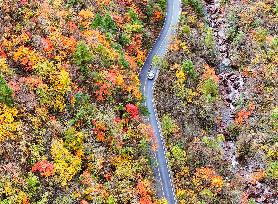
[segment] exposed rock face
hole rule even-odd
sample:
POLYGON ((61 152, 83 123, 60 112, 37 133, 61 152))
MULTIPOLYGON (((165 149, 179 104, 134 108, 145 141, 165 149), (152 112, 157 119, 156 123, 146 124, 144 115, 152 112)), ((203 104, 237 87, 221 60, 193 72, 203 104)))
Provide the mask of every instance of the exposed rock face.
POLYGON ((228 125, 232 123, 234 118, 234 112, 236 108, 236 104, 237 104, 241 97, 244 85, 244 80, 240 73, 236 71, 231 68, 232 62, 230 58, 229 49, 230 51, 230 45, 227 39, 227 34, 226 36, 228 26, 226 21, 225 14, 224 10, 221 8, 219 0, 211 1, 206 1, 207 20, 212 28, 216 44, 216 49, 218 52, 218 59, 220 63, 217 71, 219 73, 220 83, 220 92, 226 102, 226 108, 223 109, 222 118, 222 127, 220 127, 225 129, 228 125))
POLYGON ((209 1, 204 1, 206 2, 207 16, 208 21, 213 30, 213 34, 215 38, 216 46, 217 51, 218 49, 218 57, 221 64, 219 64, 218 71, 220 73, 225 70, 231 66, 231 61, 229 58, 229 48, 230 46, 226 35, 227 27, 226 20, 224 16, 224 13, 221 8, 219 0, 211 1, 207 0, 209 1))
POLYGON ((220 85, 222 94, 229 105, 229 106, 233 111, 236 107, 236 103, 240 100, 241 94, 243 90, 244 80, 242 76, 237 72, 224 72, 219 75, 221 81, 220 85))
POLYGON ((226 35, 228 27, 227 21, 225 17, 224 9, 221 9, 219 0, 213 1, 206 1, 207 20, 212 28, 217 51, 218 61, 220 62, 217 67, 217 70, 220 81, 219 85, 221 98, 222 97, 226 104, 220 109, 222 121, 218 127, 218 132, 224 134, 226 138, 226 142, 223 143, 224 156, 227 161, 229 161, 231 168, 230 170, 234 172, 238 171, 238 162, 236 156, 236 144, 234 140, 236 138, 232 138, 228 134, 227 128, 228 130, 229 125, 233 124, 234 118, 238 103, 242 100, 244 100, 244 79, 242 75, 237 71, 231 68, 232 62, 230 58, 230 44, 228 40, 226 35))

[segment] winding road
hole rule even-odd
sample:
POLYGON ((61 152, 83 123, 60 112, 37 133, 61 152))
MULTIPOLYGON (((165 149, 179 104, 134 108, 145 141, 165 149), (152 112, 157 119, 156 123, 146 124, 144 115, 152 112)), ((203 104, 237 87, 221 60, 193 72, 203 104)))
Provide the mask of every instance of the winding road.
POLYGON ((161 188, 158 196, 166 198, 169 204, 176 204, 177 202, 175 195, 175 190, 173 185, 171 172, 169 168, 168 163, 166 156, 166 148, 162 134, 155 107, 154 108, 153 90, 156 80, 158 76, 159 70, 155 70, 155 76, 154 80, 149 80, 147 77, 148 71, 152 63, 153 56, 163 57, 166 53, 169 45, 178 25, 179 19, 181 12, 181 0, 167 0, 167 13, 163 28, 157 40, 149 54, 141 71, 140 74, 141 89, 143 93, 146 98, 145 104, 148 109, 150 114, 149 119, 154 131, 156 137, 157 143, 157 151, 155 152, 158 164, 158 166, 155 171, 155 175, 161 188))

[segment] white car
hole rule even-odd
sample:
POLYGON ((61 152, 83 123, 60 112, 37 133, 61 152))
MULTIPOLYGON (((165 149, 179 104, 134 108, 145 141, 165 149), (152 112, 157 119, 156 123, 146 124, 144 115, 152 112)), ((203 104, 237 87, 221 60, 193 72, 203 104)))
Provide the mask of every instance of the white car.
POLYGON ((154 71, 151 70, 149 71, 147 76, 149 80, 150 80, 154 79, 155 75, 154 71))

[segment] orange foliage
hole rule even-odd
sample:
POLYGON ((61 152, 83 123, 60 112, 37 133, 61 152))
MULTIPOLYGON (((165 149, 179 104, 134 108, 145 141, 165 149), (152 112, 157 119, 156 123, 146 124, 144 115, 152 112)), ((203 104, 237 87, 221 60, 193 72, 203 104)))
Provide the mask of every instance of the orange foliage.
MULTIPOLYGON (((196 171, 195 175, 195 179, 198 180, 204 181, 204 183, 209 182, 210 182, 210 188, 214 189, 217 192, 219 192, 221 189, 223 185, 223 178, 221 176, 217 175, 215 171, 211 168, 207 167, 203 167, 201 168, 197 168, 196 171)), ((202 183, 201 184, 202 186, 202 183)))
POLYGON ((70 21, 68 23, 68 28, 70 32, 73 32, 77 30, 78 28, 76 24, 74 22, 70 21))
POLYGON ((176 52, 179 51, 180 47, 180 40, 176 39, 174 39, 171 44, 169 49, 172 51, 176 52))
POLYGON ((250 182, 255 185, 256 183, 264 178, 265 178, 266 174, 265 171, 261 170, 258 171, 253 173, 250 178, 250 182))
POLYGON ((28 0, 20 0, 20 4, 23 5, 24 5, 28 4, 28 0))
POLYGON ((14 81, 10 81, 8 84, 11 89, 12 89, 14 93, 13 94, 15 94, 15 92, 19 91, 20 89, 20 87, 18 83, 14 81))
POLYGON ((54 48, 52 42, 47 38, 42 38, 42 42, 43 50, 47 52, 49 52, 53 50, 54 48))
POLYGON ((136 186, 137 191, 141 198, 140 197, 140 202, 138 203, 143 204, 152 204, 151 197, 150 199, 149 191, 146 187, 146 184, 144 182, 140 181, 137 184, 137 188, 136 186))
POLYGON ((38 62, 40 61, 40 58, 38 54, 30 48, 22 46, 18 48, 16 52, 13 53, 13 59, 16 61, 20 62, 20 64, 24 66, 24 69, 28 71, 33 70, 33 66, 38 62))
POLYGON ((136 59, 137 62, 142 63, 145 61, 146 55, 144 51, 137 50, 137 54, 136 59))
POLYGON ((93 12, 89 11, 91 10, 86 10, 82 9, 79 13, 78 15, 83 18, 85 19, 89 18, 93 18, 94 16, 93 12))
POLYGON ((30 203, 27 196, 25 196, 24 198, 23 196, 22 203, 23 204, 29 204, 30 203))
POLYGON ((141 124, 138 126, 138 130, 139 129, 141 134, 146 136, 148 140, 150 140, 152 145, 152 149, 153 151, 157 151, 158 145, 157 139, 156 139, 154 131, 151 125, 149 124, 141 124))
POLYGON ((218 76, 216 74, 214 69, 209 66, 210 65, 205 64, 204 66, 205 70, 202 76, 202 78, 203 80, 212 79, 216 82, 220 81, 219 80, 218 76))
POLYGON ((117 26, 121 28, 124 24, 124 20, 123 17, 122 17, 119 15, 113 15, 113 20, 116 22, 117 26))
POLYGON ((107 73, 109 74, 106 74, 106 79, 114 85, 121 86, 125 85, 124 84, 124 80, 122 74, 115 70, 111 70, 107 73))
POLYGON ((101 142, 105 142, 106 141, 105 137, 105 133, 108 129, 107 128, 103 122, 95 121, 93 121, 93 123, 95 126, 96 127, 92 130, 95 132, 97 141, 101 142))
POLYGON ((253 104, 252 101, 249 105, 249 107, 247 111, 245 110, 240 110, 237 114, 235 120, 236 123, 241 125, 246 120, 250 117, 255 108, 254 102, 253 104))
POLYGON ((133 57, 129 56, 130 55, 125 55, 125 58, 129 64, 131 69, 134 70, 136 69, 137 65, 133 57))
POLYGON ((116 83, 116 79, 117 75, 115 71, 114 70, 110 70, 106 77, 109 82, 111 82, 114 86, 116 83))
POLYGON ((80 179, 82 184, 84 185, 91 186, 93 184, 93 180, 89 172, 87 170, 83 172, 80 179))
POLYGON ((148 198, 140 198, 140 199, 139 203, 142 204, 152 204, 151 200, 149 199, 151 198, 146 197, 148 198))
POLYGON ((153 16, 154 20, 157 21, 161 20, 162 16, 161 12, 159 10, 155 10, 153 16))
POLYGON ((201 168, 197 168, 196 171, 196 177, 198 177, 202 179, 209 180, 215 176, 215 171, 211 168, 207 167, 203 167, 201 168))
POLYGON ((74 52, 76 48, 77 43, 75 38, 73 36, 67 37, 63 36, 61 40, 61 43, 63 48, 68 50, 72 52, 74 52))
POLYGON ((137 34, 133 37, 132 38, 132 42, 134 42, 136 46, 137 50, 138 53, 138 48, 141 48, 142 46, 142 35, 141 34, 137 34))
POLYGON ((112 176, 112 174, 110 173, 106 173, 104 176, 107 181, 111 180, 112 176))
POLYGON ((111 0, 96 0, 96 1, 99 7, 101 4, 105 4, 103 5, 108 6, 110 4, 111 0))
MULTIPOLYGON (((104 47, 109 48, 110 48, 110 43, 107 41, 105 36, 101 34, 100 33, 99 31, 97 37, 99 43, 101 43, 104 47)), ((114 52, 112 50, 109 51, 114 52)))
POLYGON ((133 104, 127 104, 126 106, 126 110, 130 115, 132 119, 133 117, 133 119, 138 117, 139 113, 139 111, 137 107, 133 104))
POLYGON ((248 204, 249 203, 248 200, 249 195, 248 194, 244 192, 241 197, 241 199, 240 204, 248 204))
POLYGON ((99 87, 98 90, 95 91, 95 94, 98 101, 102 101, 104 100, 106 96, 111 94, 109 89, 110 87, 106 84, 108 83, 99 83, 101 82, 95 84, 99 87))

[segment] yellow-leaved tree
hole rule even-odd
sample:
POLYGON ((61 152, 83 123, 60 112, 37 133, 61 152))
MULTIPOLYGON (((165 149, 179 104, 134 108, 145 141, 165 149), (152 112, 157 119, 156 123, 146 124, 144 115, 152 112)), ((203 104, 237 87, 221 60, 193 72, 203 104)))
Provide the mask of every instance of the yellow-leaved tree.
POLYGON ((69 150, 65 148, 64 144, 65 143, 61 140, 54 139, 51 146, 51 154, 55 163, 54 163, 56 175, 55 176, 62 186, 65 186, 68 182, 72 180, 72 179, 78 172, 81 168, 81 164, 82 162, 81 158, 72 154, 71 154, 69 150))
POLYGON ((15 107, 9 107, 5 105, 1 104, 0 105, 0 142, 2 142, 7 139, 15 139, 15 138, 18 134, 20 126, 20 122, 17 121, 18 111, 15 107))

